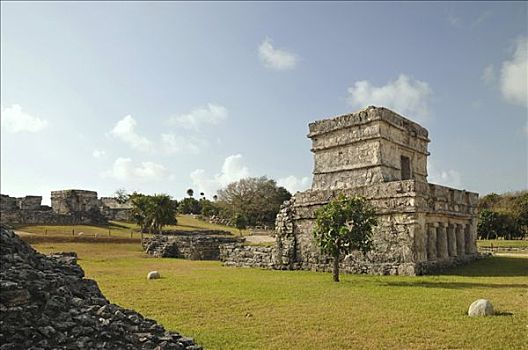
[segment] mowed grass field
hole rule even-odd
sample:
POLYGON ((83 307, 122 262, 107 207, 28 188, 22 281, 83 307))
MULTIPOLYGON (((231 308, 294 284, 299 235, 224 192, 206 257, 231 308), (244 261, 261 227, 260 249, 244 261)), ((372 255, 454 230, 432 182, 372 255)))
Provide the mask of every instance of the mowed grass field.
MULTIPOLYGON (((45 235, 51 237, 70 237, 83 238, 96 236, 100 239, 112 238, 140 238, 139 228, 135 223, 116 221, 112 221, 106 226, 100 226, 78 225, 73 226, 47 225, 35 225, 19 226, 15 228, 16 230, 40 235, 45 235), (83 235, 79 236, 80 232, 83 235)), ((222 225, 212 224, 195 218, 191 215, 177 215, 178 225, 172 225, 164 226, 163 230, 182 230, 186 231, 195 230, 222 230, 227 231, 234 235, 248 235, 250 230, 244 230, 240 231, 236 228, 222 225)), ((72 238, 70 241, 74 241, 72 238)))
POLYGON ((141 312, 144 316, 155 319, 169 329, 193 337, 207 349, 528 349, 528 256, 506 257, 492 257, 434 276, 408 277, 384 276, 343 275, 340 283, 332 282, 330 274, 302 271, 277 271, 223 267, 220 262, 153 258, 143 253, 138 243, 116 243, 99 241, 95 243, 35 243, 34 248, 45 253, 56 251, 76 251, 87 277, 96 280, 106 297, 112 302, 141 312), (465 314, 471 302, 479 298, 490 299, 499 315, 485 318, 470 318, 465 314), (159 280, 145 280, 150 270, 158 270, 163 277, 159 280))

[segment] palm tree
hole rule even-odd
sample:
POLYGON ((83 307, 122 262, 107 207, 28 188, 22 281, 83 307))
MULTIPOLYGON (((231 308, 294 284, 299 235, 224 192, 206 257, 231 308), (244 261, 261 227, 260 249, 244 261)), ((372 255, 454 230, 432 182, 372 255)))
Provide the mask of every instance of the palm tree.
POLYGON ((189 188, 186 192, 189 197, 193 197, 194 192, 193 189, 189 188))

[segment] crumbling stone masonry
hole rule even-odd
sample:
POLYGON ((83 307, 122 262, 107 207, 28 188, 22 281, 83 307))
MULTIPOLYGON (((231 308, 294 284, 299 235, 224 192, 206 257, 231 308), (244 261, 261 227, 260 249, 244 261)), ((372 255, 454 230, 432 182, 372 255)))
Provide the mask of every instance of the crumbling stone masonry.
POLYGON ((204 230, 202 231, 168 231, 161 235, 156 235, 142 240, 142 246, 147 253, 156 257, 183 258, 193 260, 220 260, 221 251, 220 247, 226 244, 242 243, 243 239, 232 236, 230 232, 217 230, 204 230))
MULTIPOLYGON (((412 275, 429 273, 439 268, 469 261, 476 258, 476 207, 478 194, 427 183, 428 130, 390 110, 371 106, 358 112, 310 123, 308 136, 312 141, 312 150, 315 162, 311 189, 294 195, 291 200, 284 203, 276 221, 276 244, 271 251, 273 262, 272 269, 301 269, 323 271, 332 271, 331 259, 320 254, 312 239, 314 212, 341 193, 350 196, 358 195, 367 198, 377 209, 379 225, 373 233, 374 249, 364 257, 360 252, 344 257, 340 267, 344 272, 401 275, 412 275)), ((227 265, 238 266, 252 265, 247 252, 241 255, 240 247, 229 246, 222 257, 227 265)))

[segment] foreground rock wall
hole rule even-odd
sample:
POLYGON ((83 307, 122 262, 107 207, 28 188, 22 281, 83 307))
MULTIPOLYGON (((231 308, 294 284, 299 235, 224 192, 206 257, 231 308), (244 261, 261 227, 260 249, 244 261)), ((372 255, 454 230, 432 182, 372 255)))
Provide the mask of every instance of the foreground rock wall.
POLYGON ((202 349, 190 338, 184 337, 177 333, 167 332, 162 326, 138 313, 109 303, 99 289, 95 281, 83 278, 85 273, 76 263, 76 254, 60 254, 49 257, 39 254, 12 232, 0 227, 0 350, 15 349, 182 349, 193 350, 202 349))

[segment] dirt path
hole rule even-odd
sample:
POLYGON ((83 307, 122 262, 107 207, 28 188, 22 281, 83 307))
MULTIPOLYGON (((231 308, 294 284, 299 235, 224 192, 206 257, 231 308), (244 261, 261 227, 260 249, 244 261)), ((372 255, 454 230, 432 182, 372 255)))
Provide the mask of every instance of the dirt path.
POLYGON ((252 243, 256 244, 260 243, 275 242, 275 238, 270 236, 258 235, 254 235, 250 236, 245 236, 246 241, 252 243))

